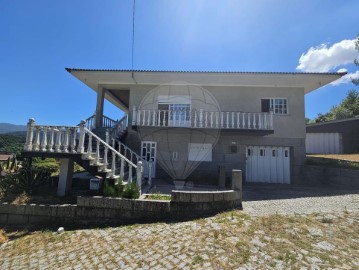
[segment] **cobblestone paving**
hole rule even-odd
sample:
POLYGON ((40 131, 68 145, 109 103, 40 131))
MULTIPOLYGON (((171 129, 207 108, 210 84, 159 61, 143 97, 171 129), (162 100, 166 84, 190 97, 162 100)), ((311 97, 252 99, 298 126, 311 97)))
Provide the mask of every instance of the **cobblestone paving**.
POLYGON ((244 203, 244 211, 232 211, 209 218, 187 222, 147 224, 101 229, 92 229, 69 231, 59 234, 50 231, 36 232, 10 241, 0 246, 0 269, 359 269, 359 195, 344 195, 339 197, 305 198, 271 201, 252 201, 244 203), (268 215, 276 212, 290 214, 295 212, 307 214, 286 216, 268 215), (317 212, 328 205, 325 211, 330 213, 308 214, 310 212, 317 212), (340 207, 335 207, 335 203, 340 203, 340 207), (265 207, 266 211, 261 210, 265 207))

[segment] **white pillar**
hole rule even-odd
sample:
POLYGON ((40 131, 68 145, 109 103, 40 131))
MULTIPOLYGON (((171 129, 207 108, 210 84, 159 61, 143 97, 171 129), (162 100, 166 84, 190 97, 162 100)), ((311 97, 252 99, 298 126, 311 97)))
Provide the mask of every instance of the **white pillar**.
POLYGON ((141 196, 141 192, 142 178, 142 168, 143 166, 142 161, 139 161, 137 164, 137 170, 136 175, 137 173, 136 185, 139 187, 140 193, 141 196))
POLYGON ((33 150, 32 149, 33 138, 33 134, 35 122, 36 121, 32 118, 30 118, 27 124, 27 133, 25 147, 24 145, 24 150, 29 151, 33 150))
POLYGON ((99 86, 97 92, 97 96, 96 111, 95 124, 95 128, 97 128, 102 127, 103 123, 102 122, 103 119, 104 103, 105 94, 106 90, 101 86, 99 86))
POLYGON ((64 159, 60 159, 60 172, 57 193, 58 196, 65 196, 71 189, 73 175, 74 163, 72 159, 66 158, 62 158, 64 159))
POLYGON ((79 153, 83 153, 84 151, 84 145, 85 135, 85 131, 86 121, 84 120, 82 120, 80 126, 80 130, 79 141, 77 149, 78 154, 79 153))

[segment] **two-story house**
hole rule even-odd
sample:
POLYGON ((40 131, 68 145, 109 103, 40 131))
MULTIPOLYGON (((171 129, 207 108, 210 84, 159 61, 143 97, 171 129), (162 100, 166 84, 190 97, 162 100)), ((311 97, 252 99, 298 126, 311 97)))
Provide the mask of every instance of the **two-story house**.
POLYGON ((218 184, 220 167, 228 173, 234 168, 243 170, 245 182, 285 183, 297 183, 301 181, 301 173, 305 158, 305 116, 304 95, 340 78, 346 73, 296 73, 274 72, 195 72, 128 70, 96 70, 67 68, 66 70, 97 93, 96 117, 93 124, 97 129, 108 125, 103 115, 104 99, 108 100, 129 116, 126 124, 121 123, 126 133, 121 139, 122 143, 141 157, 145 161, 144 172, 145 176, 151 175, 156 178, 181 179, 200 184, 218 184))

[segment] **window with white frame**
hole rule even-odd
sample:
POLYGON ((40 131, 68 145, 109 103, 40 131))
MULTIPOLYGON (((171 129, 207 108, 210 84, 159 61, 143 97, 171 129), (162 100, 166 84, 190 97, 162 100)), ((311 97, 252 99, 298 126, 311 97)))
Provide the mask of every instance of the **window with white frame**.
POLYGON ((261 102, 262 112, 272 112, 275 114, 281 114, 283 115, 288 114, 288 100, 285 98, 269 98, 267 99, 262 99, 261 102))
POLYGON ((191 100, 189 96, 159 96, 158 101, 158 108, 160 115, 160 125, 167 126, 186 126, 190 124, 191 116, 191 100))

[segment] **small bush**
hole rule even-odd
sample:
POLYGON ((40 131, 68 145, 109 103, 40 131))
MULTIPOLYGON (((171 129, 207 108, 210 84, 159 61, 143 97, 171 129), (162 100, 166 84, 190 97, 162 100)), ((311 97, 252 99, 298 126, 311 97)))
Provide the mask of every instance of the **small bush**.
POLYGON ((136 183, 132 183, 130 184, 125 186, 124 191, 123 189, 122 197, 125 198, 134 199, 138 199, 140 196, 140 191, 139 187, 137 187, 136 183))
POLYGON ((118 184, 114 185, 113 186, 108 183, 108 181, 105 181, 104 184, 103 195, 109 197, 122 197, 122 192, 123 194, 124 187, 121 180, 120 181, 118 184))

